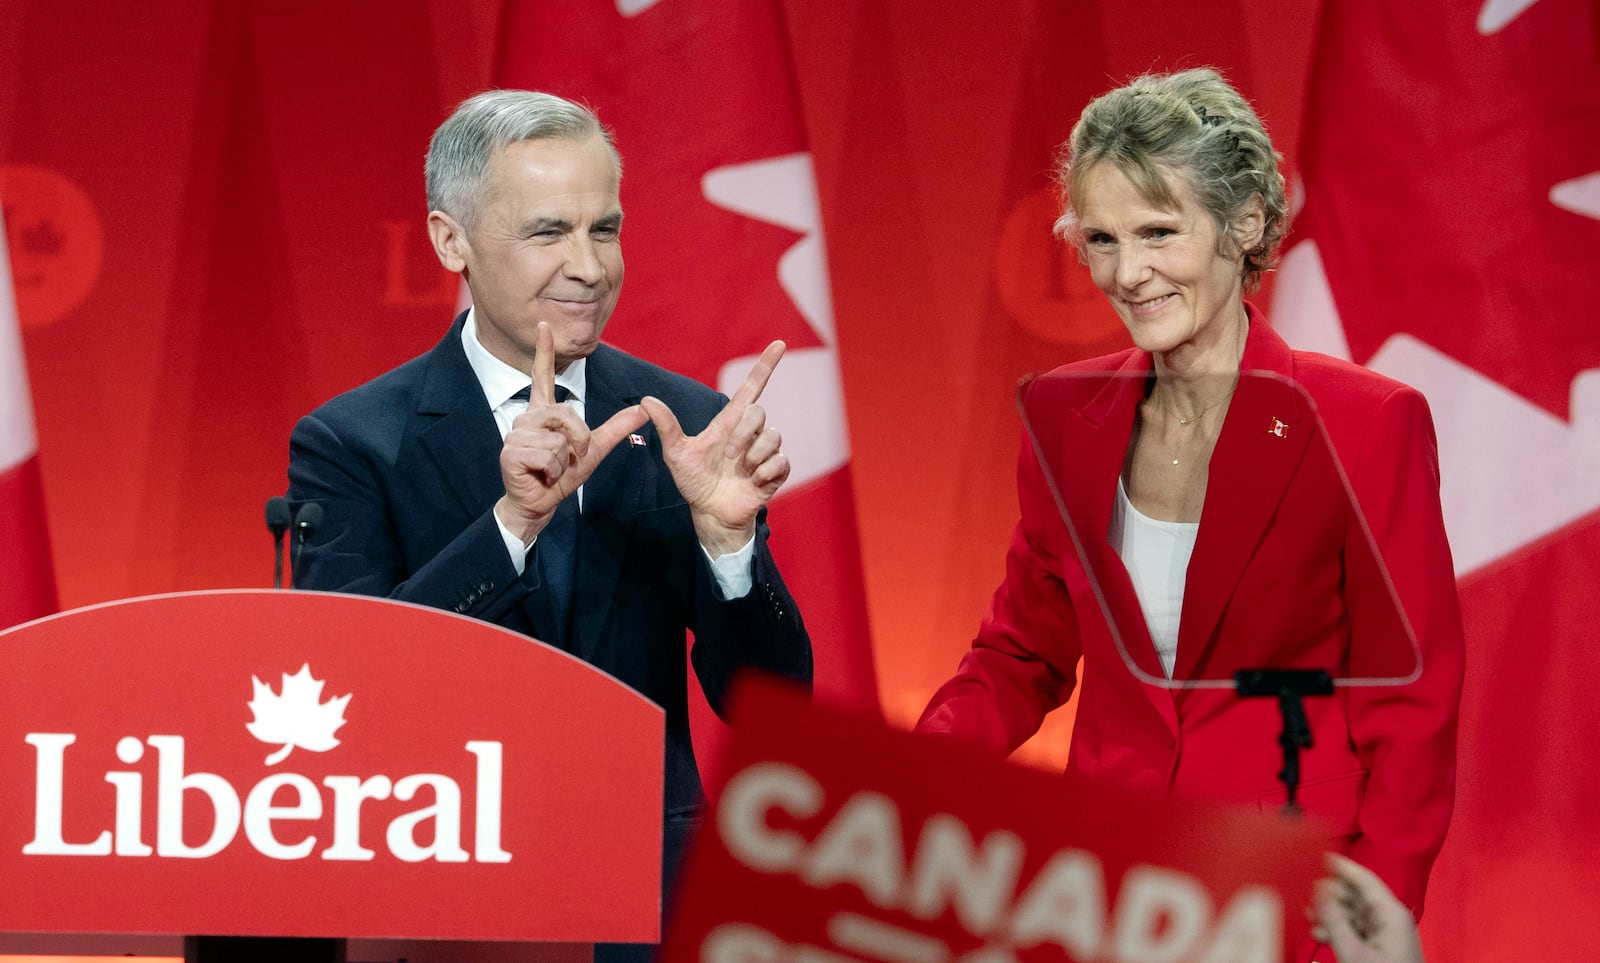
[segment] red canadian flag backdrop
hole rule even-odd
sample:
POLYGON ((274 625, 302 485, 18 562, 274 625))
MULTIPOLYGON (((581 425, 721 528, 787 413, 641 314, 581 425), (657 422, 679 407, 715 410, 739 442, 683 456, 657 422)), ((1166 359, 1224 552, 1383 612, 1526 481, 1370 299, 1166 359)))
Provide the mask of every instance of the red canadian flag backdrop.
POLYGON ((1292 343, 1355 359, 1424 391, 1438 428, 1444 510, 1460 583, 1468 646, 1454 821, 1430 885, 1424 928, 1430 959, 1576 959, 1592 932, 1547 921, 1589 919, 1600 872, 1595 862, 1597 785, 1590 768, 1571 761, 1592 755, 1600 718, 1592 686, 1600 672, 1594 641, 1600 556, 1600 344, 1593 310, 1600 293, 1600 63, 1600 8, 1587 0, 1431 0, 1400 5, 1376 0, 1343 0, 1323 6, 1304 124, 1304 206, 1278 287, 1273 318, 1292 343))
POLYGON ((56 608, 56 597, 45 517, 32 407, 9 266, 6 226, 0 217, 0 628, 48 614, 56 608))
POLYGON ((732 393, 768 341, 781 337, 789 348, 760 402, 779 431, 794 473, 772 506, 773 552, 803 612, 815 650, 817 693, 825 699, 875 711, 877 698, 860 564, 834 321, 815 183, 777 3, 715 0, 620 0, 610 3, 541 0, 508 4, 498 81, 505 86, 545 90, 588 104, 614 132, 622 157, 627 285, 606 340, 642 357, 732 393))

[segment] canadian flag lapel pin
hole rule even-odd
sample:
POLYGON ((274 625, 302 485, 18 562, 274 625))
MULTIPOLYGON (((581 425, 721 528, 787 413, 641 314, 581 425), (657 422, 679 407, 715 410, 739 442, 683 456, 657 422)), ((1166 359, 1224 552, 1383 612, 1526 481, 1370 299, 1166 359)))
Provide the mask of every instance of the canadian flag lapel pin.
POLYGON ((1268 434, 1281 438, 1286 438, 1289 425, 1276 417, 1271 417, 1271 426, 1268 430, 1268 434))
POLYGON ((646 440, 640 433, 631 433, 629 436, 630 445, 634 447, 646 447, 646 440))

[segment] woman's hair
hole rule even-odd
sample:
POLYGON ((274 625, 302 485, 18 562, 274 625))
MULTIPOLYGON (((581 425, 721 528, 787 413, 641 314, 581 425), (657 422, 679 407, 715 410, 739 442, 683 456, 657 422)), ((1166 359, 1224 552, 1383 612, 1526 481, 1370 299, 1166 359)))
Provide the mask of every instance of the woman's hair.
POLYGON ((1278 156, 1258 116, 1244 98, 1213 69, 1201 68, 1169 74, 1146 74, 1093 100, 1085 109, 1058 155, 1055 174, 1065 196, 1065 211, 1055 224, 1056 234, 1081 245, 1073 203, 1080 196, 1087 174, 1100 163, 1112 163, 1151 203, 1164 208, 1177 208, 1173 177, 1183 177, 1217 226, 1220 238, 1239 244, 1238 225, 1253 196, 1260 196, 1264 213, 1262 236, 1243 255, 1243 284, 1246 291, 1255 289, 1262 272, 1273 266, 1285 227, 1287 205, 1278 156))

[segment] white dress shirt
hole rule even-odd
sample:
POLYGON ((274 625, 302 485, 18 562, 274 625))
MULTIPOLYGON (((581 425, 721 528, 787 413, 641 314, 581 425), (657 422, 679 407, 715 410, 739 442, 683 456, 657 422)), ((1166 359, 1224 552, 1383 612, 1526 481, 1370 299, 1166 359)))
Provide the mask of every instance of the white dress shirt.
POLYGON ((1142 514, 1132 503, 1120 478, 1108 539, 1124 562, 1166 676, 1171 679, 1174 668, 1187 570, 1195 546, 1199 525, 1154 519, 1142 514))

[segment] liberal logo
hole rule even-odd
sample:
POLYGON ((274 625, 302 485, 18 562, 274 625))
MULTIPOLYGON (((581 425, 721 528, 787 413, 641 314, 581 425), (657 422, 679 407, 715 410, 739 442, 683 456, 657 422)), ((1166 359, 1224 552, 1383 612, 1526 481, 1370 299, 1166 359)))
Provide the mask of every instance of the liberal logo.
MULTIPOLYGON (((206 859, 231 847, 242 829, 246 845, 266 857, 282 860, 306 859, 316 852, 323 860, 372 861, 380 851, 363 845, 364 803, 389 800, 430 802, 390 818, 382 837, 388 856, 406 863, 507 863, 513 855, 501 847, 503 742, 467 740, 463 749, 474 757, 474 783, 467 794, 456 780, 435 771, 395 777, 384 775, 326 775, 319 784, 303 774, 279 770, 266 776, 244 792, 218 773, 186 771, 184 735, 123 736, 115 743, 115 758, 130 768, 144 760, 147 748, 155 750, 155 845, 145 840, 146 774, 136 769, 105 769, 102 779, 114 787, 114 807, 100 825, 111 824, 89 840, 69 841, 63 832, 67 787, 86 778, 75 768, 69 781, 67 750, 79 739, 76 733, 28 732, 23 739, 35 749, 35 813, 33 838, 21 849, 26 856, 144 857, 206 859), (203 843, 191 846, 184 833, 205 820, 185 817, 185 801, 194 792, 208 798, 213 818, 203 843), (464 804, 472 806, 474 835, 470 852, 461 842, 464 804)), ((285 674, 277 692, 254 676, 249 735, 278 749, 265 758, 265 766, 277 766, 296 748, 323 754, 341 745, 335 734, 344 724, 351 693, 322 701, 325 680, 315 678, 308 663, 293 675, 285 674)), ((72 765, 94 768, 78 751, 72 765)))

